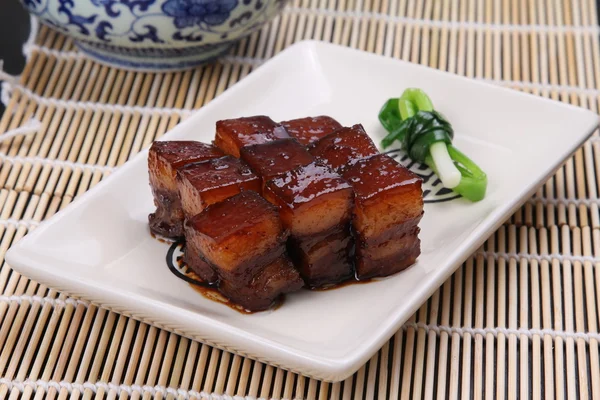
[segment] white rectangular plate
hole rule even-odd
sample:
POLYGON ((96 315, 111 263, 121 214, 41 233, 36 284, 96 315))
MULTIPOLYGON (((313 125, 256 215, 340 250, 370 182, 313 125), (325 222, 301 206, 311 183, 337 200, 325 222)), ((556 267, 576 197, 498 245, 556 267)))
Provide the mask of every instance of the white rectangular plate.
POLYGON ((361 123, 378 144, 385 134, 376 117, 382 105, 389 97, 398 97, 406 87, 422 87, 432 98, 436 108, 455 126, 455 144, 488 172, 489 184, 486 199, 477 203, 455 199, 439 194, 433 178, 425 182, 426 196, 425 214, 421 224, 422 254, 414 266, 387 279, 320 292, 301 291, 288 296, 281 308, 247 316, 202 296, 166 268, 165 257, 169 246, 149 236, 147 217, 154 209, 148 181, 146 150, 12 247, 5 258, 17 271, 57 290, 205 343, 322 380, 337 381, 348 377, 370 358, 401 325, 488 236, 526 200, 593 131, 598 123, 597 115, 589 111, 420 66, 325 43, 308 41, 289 47, 164 136, 161 140, 192 139, 209 142, 214 138, 216 120, 264 113, 277 120, 324 114, 332 116, 345 125, 361 123))

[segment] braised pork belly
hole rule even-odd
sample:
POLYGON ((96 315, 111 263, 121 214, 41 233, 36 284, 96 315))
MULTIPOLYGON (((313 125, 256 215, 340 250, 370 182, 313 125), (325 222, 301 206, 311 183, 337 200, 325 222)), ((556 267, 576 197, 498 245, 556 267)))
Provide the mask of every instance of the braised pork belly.
POLYGON ((265 311, 285 295, 303 288, 324 288, 348 281, 390 276, 414 264, 420 254, 419 224, 423 215, 423 196, 420 178, 388 155, 381 154, 360 123, 346 128, 329 116, 304 117, 278 123, 264 115, 217 121, 214 145, 188 141, 156 142, 151 147, 148 160, 151 188, 157 210, 149 216, 151 231, 167 237, 185 239, 184 263, 203 281, 211 284, 232 302, 250 311, 265 311))
POLYGON ((317 158, 336 171, 340 172, 362 159, 380 153, 372 140, 365 131, 362 125, 357 124, 350 127, 344 127, 320 139, 308 146, 310 153, 317 158))
POLYGON ((240 150, 240 157, 245 162, 261 177, 263 186, 271 179, 281 174, 300 166, 306 165, 312 162, 315 158, 295 139, 290 138, 286 139, 281 139, 261 144, 246 146, 240 150))
POLYGON ((321 247, 321 252, 316 252, 309 248, 304 252, 297 247, 313 241, 315 237, 324 239, 329 234, 345 234, 350 243, 352 233, 347 229, 351 217, 353 193, 351 187, 336 173, 326 166, 313 163, 314 157, 295 139, 282 139, 262 144, 247 146, 241 149, 241 157, 263 180, 263 196, 272 203, 279 207, 282 224, 290 231, 291 241, 287 244, 291 252, 305 257, 294 257, 293 261, 308 286, 315 287, 334 284, 353 275, 353 268, 350 257, 351 245, 347 246, 348 252, 337 255, 334 261, 331 257, 319 259, 315 257, 328 253, 339 253, 334 244, 329 247, 319 243, 314 244, 321 247))
POLYGON ((334 119, 328 116, 318 116, 314 117, 307 117, 280 122, 287 131, 289 135, 297 139, 302 145, 308 145, 337 130, 343 127, 342 125, 334 119))
POLYGON ((295 265, 309 288, 325 288, 343 282, 354 277, 354 266, 353 259, 355 242, 351 232, 350 225, 346 225, 333 230, 329 233, 310 238, 304 237, 291 237, 288 241, 288 251, 295 265))
POLYGON ((265 143, 279 139, 289 138, 290 136, 282 125, 275 122, 270 118, 266 116, 251 116, 234 119, 222 120, 216 122, 216 132, 214 144, 226 153, 238 157, 240 156, 240 149, 246 146, 265 143))
POLYGON ((304 283, 299 274, 287 256, 281 256, 262 268, 258 268, 256 273, 247 281, 240 285, 236 281, 230 280, 221 280, 219 287, 219 291, 231 301, 251 311, 261 311, 267 309, 284 295, 288 293, 294 292, 302 288, 304 283))
POLYGON ((209 206, 200 213, 186 222, 186 245, 202 256, 212 267, 219 279, 219 288, 224 288, 221 292, 230 298, 235 292, 234 288, 247 290, 269 279, 263 272, 268 267, 268 273, 277 272, 286 282, 273 281, 270 289, 262 286, 260 299, 255 305, 251 298, 239 303, 247 295, 232 300, 249 310, 257 310, 269 298, 271 303, 281 294, 297 288, 300 277, 297 271, 292 268, 286 250, 286 243, 289 233, 283 226, 279 217, 277 208, 253 191, 245 191, 227 199, 209 206))
POLYGON ((231 156, 226 156, 199 163, 190 164, 180 169, 177 174, 177 184, 182 208, 185 216, 189 218, 199 213, 208 206, 237 194, 242 191, 252 190, 260 193, 260 180, 247 165, 236 158, 231 156))
POLYGON ((326 166, 314 162, 308 165, 296 168, 267 182, 263 194, 265 198, 279 207, 281 220, 290 231, 291 239, 288 245, 291 253, 298 257, 293 257, 294 261, 307 284, 313 288, 336 283, 353 276, 353 269, 351 260, 352 242, 350 224, 354 202, 354 194, 351 186, 338 174, 326 166), (340 248, 339 240, 348 243, 340 248))
POLYGON ((355 195, 355 203, 353 225, 357 242, 357 261, 356 268, 358 278, 364 278, 379 276, 387 276, 397 272, 412 264, 418 255, 419 244, 418 237, 418 224, 423 216, 422 182, 419 177, 387 155, 381 154, 358 161, 341 175, 352 185, 355 195))
POLYGON ((152 233, 168 238, 179 238, 183 236, 183 225, 184 217, 178 193, 176 178, 177 170, 189 164, 204 161, 225 155, 221 150, 212 145, 194 141, 155 141, 149 149, 148 160, 148 168, 150 185, 156 208, 155 212, 149 215, 149 226, 152 233))

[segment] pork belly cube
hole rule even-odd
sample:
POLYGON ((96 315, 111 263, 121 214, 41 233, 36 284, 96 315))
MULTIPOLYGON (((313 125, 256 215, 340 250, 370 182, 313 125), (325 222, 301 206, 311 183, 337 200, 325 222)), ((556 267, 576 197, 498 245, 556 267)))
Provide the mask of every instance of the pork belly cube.
POLYGON ((232 284, 232 281, 222 280, 219 285, 219 291, 233 302, 250 311, 262 311, 267 309, 283 295, 299 290, 305 285, 298 272, 293 266, 287 256, 281 256, 256 273, 248 283, 244 285, 238 285, 232 284))
POLYGON ((285 253, 285 242, 288 236, 288 232, 282 225, 277 208, 271 204, 254 191, 244 191, 232 197, 209 206, 186 222, 186 240, 188 244, 192 243, 212 266, 222 280, 230 280, 233 285, 240 286, 246 284, 257 271, 257 269, 263 267, 285 253))
POLYGON ((235 195, 243 191, 260 191, 260 180, 246 164, 233 156, 225 156, 220 158, 212 159, 206 162, 188 165, 180 169, 177 174, 177 179, 181 204, 185 217, 189 218, 199 213, 205 208, 210 205, 235 195))
POLYGON ((177 191, 176 182, 176 170, 188 164, 200 162, 215 158, 221 157, 225 155, 221 150, 212 145, 194 141, 154 141, 149 150, 148 161, 148 165, 150 177, 150 182, 153 188, 158 188, 173 191, 177 191))
POLYGON ((194 141, 155 141, 149 149, 148 162, 149 180, 156 208, 155 212, 149 215, 150 230, 155 234, 169 238, 178 238, 183 236, 183 222, 184 218, 179 199, 176 181, 176 173, 178 169, 188 164, 205 161, 214 158, 223 156, 222 151, 214 146, 194 141))
POLYGON ((265 198, 279 207, 282 224, 291 231, 288 249, 296 266, 307 284, 313 288, 338 282, 345 279, 353 274, 351 255, 353 244, 350 227, 354 202, 354 194, 351 186, 329 167, 315 162, 287 172, 267 182, 263 192, 265 198))
POLYGON ((341 174, 352 186, 355 194, 355 203, 353 223, 354 228, 359 237, 365 240, 374 240, 383 239, 405 232, 418 224, 423 214, 422 180, 416 175, 387 155, 382 154, 359 161, 341 174))
POLYGON ((266 143, 278 139, 289 138, 290 136, 282 125, 276 123, 270 117, 260 115, 255 116, 224 120, 217 121, 216 128, 215 145, 228 154, 238 157, 240 156, 240 149, 245 146, 249 145, 266 143))
POLYGON ((344 127, 324 137, 313 143, 308 147, 311 154, 316 157, 322 160, 330 167, 339 172, 360 160, 380 153, 372 140, 365 131, 362 125, 358 124, 351 127, 344 127))
POLYGON ((184 257, 183 259, 185 263, 193 272, 197 274, 200 279, 207 283, 212 284, 216 283, 218 280, 218 276, 216 272, 208 262, 204 258, 198 248, 196 243, 192 241, 188 241, 185 246, 184 251, 184 257))
POLYGON ((315 159, 296 139, 288 138, 290 139, 281 139, 263 144, 246 146, 240 150, 240 157, 244 161, 261 177, 263 186, 269 180, 283 173, 291 170, 297 167, 309 164, 315 159))
POLYGON ((302 238, 297 238, 291 237, 288 242, 288 249, 290 256, 305 282, 308 287, 313 288, 319 288, 342 282, 350 278, 354 275, 353 257, 354 255, 354 241, 351 235, 349 226, 337 229, 332 233, 324 237, 319 235, 315 240, 306 237, 302 238))
POLYGON ((285 227, 290 230, 291 235, 300 237, 322 233, 339 225, 346 225, 351 218, 354 201, 354 196, 352 186, 328 167, 315 162, 306 165, 287 172, 267 182, 262 195, 272 203, 279 207, 281 219, 285 227))
POLYGON ((317 116, 315 117, 309 117, 280 122, 290 135, 298 140, 302 145, 308 145, 333 132, 343 127, 338 121, 328 116, 317 116))
POLYGON ((420 240, 418 237, 418 227, 414 232, 395 237, 381 244, 372 246, 367 242, 360 240, 356 247, 356 274, 359 279, 366 279, 376 277, 384 277, 392 275, 405 269, 414 264, 420 253, 420 240))

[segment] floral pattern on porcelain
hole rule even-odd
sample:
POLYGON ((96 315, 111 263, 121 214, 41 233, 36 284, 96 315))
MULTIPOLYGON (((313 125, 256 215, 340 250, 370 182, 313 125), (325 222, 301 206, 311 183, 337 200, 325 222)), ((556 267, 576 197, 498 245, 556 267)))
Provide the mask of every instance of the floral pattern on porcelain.
POLYGON ((202 27, 204 23, 209 26, 217 26, 223 24, 229 17, 231 12, 238 4, 238 0, 169 0, 161 6, 163 11, 167 15, 174 17, 175 26, 179 29, 183 29, 187 27, 196 26, 202 27))
POLYGON ((53 27, 78 40, 88 43, 109 44, 114 46, 133 47, 145 46, 151 48, 183 48, 192 44, 199 45, 217 44, 236 40, 253 32, 280 12, 287 0, 21 0, 29 12, 53 27))

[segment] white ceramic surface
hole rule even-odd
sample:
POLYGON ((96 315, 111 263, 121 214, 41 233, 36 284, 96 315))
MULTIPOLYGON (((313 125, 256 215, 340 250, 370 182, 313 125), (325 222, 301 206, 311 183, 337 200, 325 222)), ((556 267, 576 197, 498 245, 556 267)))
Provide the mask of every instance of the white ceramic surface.
POLYGON ((320 114, 330 115, 345 125, 361 123, 377 143, 386 133, 377 120, 378 110, 389 97, 399 96, 405 87, 422 87, 432 98, 435 105, 452 122, 455 129, 455 144, 486 170, 489 180, 487 198, 474 204, 462 199, 427 203, 421 225, 422 253, 416 265, 394 276, 379 281, 322 292, 302 291, 288 296, 283 306, 273 311, 245 315, 205 298, 169 271, 164 260, 169 246, 154 239, 148 234, 147 215, 154 209, 148 183, 146 150, 13 246, 5 257, 11 266, 21 273, 51 287, 152 324, 216 346, 319 379, 337 381, 351 375, 379 349, 466 258, 475 251, 596 128, 598 116, 586 110, 423 67, 325 43, 305 42, 289 47, 164 136, 162 140, 183 139, 212 140, 216 120, 263 113, 277 120, 320 114))

